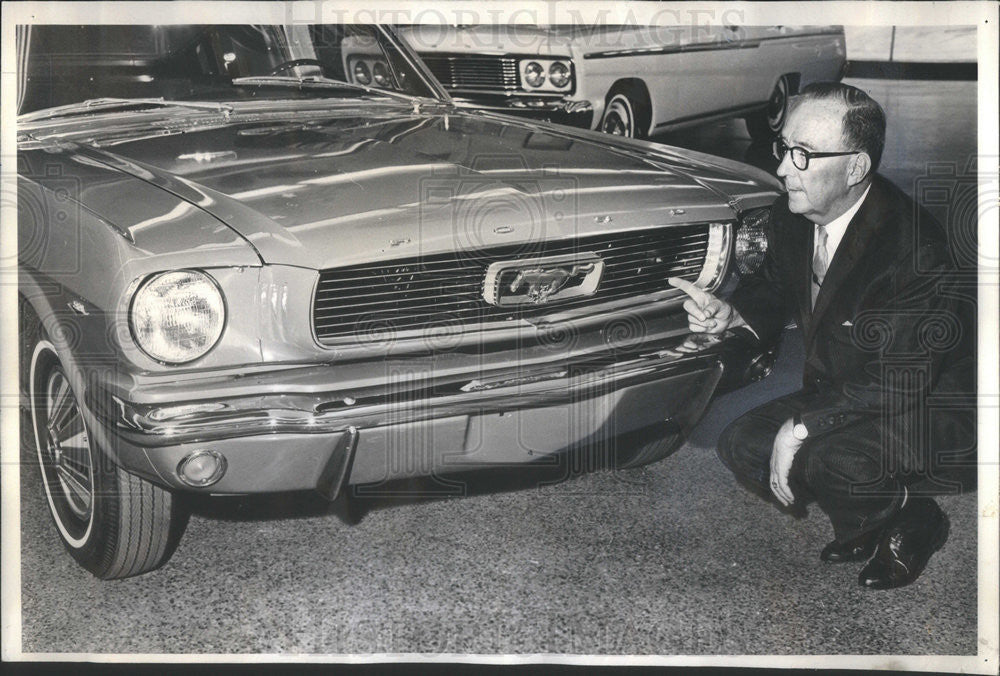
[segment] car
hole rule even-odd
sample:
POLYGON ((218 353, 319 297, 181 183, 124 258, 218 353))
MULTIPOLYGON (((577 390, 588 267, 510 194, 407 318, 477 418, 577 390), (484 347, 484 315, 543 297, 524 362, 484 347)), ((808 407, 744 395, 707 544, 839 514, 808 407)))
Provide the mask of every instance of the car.
POLYGON ((686 25, 670 26, 598 25, 534 25, 512 24, 443 26, 407 26, 403 34, 458 104, 545 119, 634 138, 642 138, 726 117, 744 117, 749 134, 756 140, 767 140, 782 128, 789 96, 812 81, 841 79, 846 65, 845 37, 842 26, 786 26, 686 25))
POLYGON ((396 479, 500 468, 522 471, 597 449, 611 471, 655 462, 675 450, 715 394, 764 377, 775 349, 738 330, 719 337, 690 334, 675 276, 712 291, 760 265, 777 181, 761 170, 709 155, 457 106, 393 28, 385 25, 293 25, 35 26, 19 29, 18 228, 20 362, 25 447, 37 459, 45 497, 57 531, 75 561, 101 579, 128 577, 156 569, 171 556, 184 528, 191 495, 219 496, 314 490, 330 500, 391 488, 396 479))

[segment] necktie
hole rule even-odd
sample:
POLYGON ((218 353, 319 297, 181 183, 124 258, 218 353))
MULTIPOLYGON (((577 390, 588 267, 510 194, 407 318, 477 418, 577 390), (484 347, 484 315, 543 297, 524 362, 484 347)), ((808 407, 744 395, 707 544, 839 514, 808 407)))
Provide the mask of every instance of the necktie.
POLYGON ((829 264, 827 249, 827 244, 828 234, 824 226, 818 225, 816 229, 815 248, 812 266, 813 270, 812 281, 812 306, 815 307, 817 297, 821 286, 825 277, 829 264))

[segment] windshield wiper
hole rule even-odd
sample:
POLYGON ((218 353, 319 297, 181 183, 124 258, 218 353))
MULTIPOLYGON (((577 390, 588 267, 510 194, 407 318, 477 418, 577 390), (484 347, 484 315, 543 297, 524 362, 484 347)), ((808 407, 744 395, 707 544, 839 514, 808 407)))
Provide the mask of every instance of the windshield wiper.
POLYGON ((94 111, 106 112, 111 110, 142 106, 173 107, 182 107, 203 110, 217 111, 228 117, 234 108, 228 103, 196 102, 166 100, 162 97, 156 98, 121 98, 103 97, 41 110, 25 114, 17 118, 22 122, 26 122, 94 111))
POLYGON ((238 86, 268 86, 331 89, 345 89, 358 90, 376 96, 384 96, 418 104, 423 98, 391 90, 383 89, 324 77, 310 76, 298 77, 270 75, 266 76, 249 76, 232 79, 232 84, 238 86))

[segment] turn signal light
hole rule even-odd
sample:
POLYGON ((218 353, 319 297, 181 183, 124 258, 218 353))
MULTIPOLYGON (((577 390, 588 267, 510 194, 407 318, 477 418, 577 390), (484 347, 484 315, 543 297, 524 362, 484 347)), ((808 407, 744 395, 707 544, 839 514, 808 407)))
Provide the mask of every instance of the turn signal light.
POLYGON ((217 483, 225 474, 227 467, 227 462, 224 456, 216 451, 208 450, 198 450, 190 453, 184 457, 178 465, 177 470, 178 475, 183 482, 193 487, 205 487, 217 483))

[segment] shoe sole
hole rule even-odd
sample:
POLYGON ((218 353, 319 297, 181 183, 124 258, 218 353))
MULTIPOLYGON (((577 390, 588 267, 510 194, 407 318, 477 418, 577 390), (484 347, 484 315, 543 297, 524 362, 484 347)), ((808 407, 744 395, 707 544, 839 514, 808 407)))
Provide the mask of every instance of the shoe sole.
MULTIPOLYGON (((878 541, 882 535, 873 536, 870 546, 870 550, 855 555, 844 557, 824 557, 822 551, 819 558, 822 562, 830 564, 835 564, 857 562, 869 560, 876 551, 878 541)), ((880 533, 883 531, 880 528, 880 533)))
POLYGON ((820 556, 821 561, 828 564, 837 564, 866 561, 869 560, 876 550, 874 546, 870 551, 861 553, 857 555, 846 557, 836 557, 838 558, 829 557, 825 558, 820 556))

